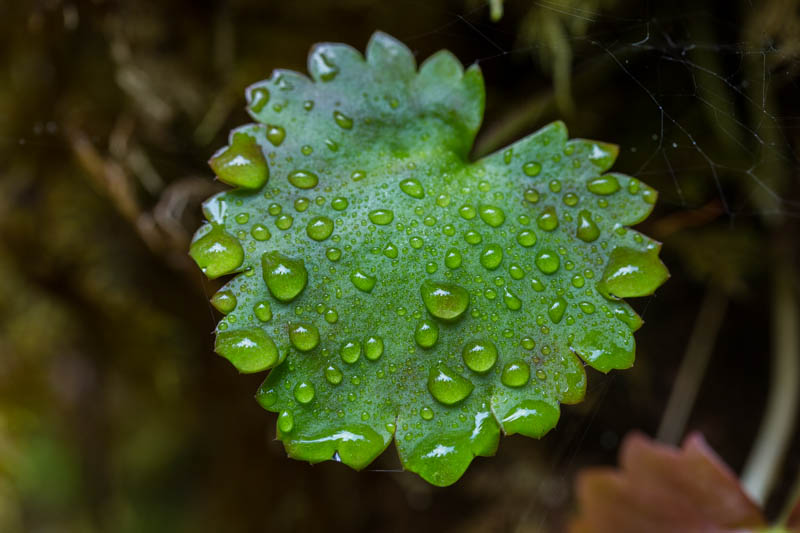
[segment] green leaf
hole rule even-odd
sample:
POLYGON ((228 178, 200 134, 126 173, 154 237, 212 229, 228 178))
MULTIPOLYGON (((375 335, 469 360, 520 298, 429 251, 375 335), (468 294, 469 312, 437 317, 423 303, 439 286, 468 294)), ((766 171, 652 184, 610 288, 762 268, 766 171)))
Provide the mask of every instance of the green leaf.
POLYGON ((214 304, 226 314, 217 327, 217 351, 244 373, 273 368, 256 395, 261 406, 279 413, 277 433, 291 457, 313 462, 333 459, 363 469, 395 439, 402 464, 436 486, 455 483, 476 455, 493 455, 501 432, 541 437, 557 424, 560 403, 577 403, 583 398, 586 384, 583 361, 604 372, 633 365, 634 333, 642 321, 619 297, 648 295, 668 276, 657 256, 660 244, 626 227, 644 219, 651 210, 657 193, 634 178, 607 172, 618 154, 615 145, 569 138, 563 122, 553 123, 504 150, 472 163, 467 158, 484 111, 484 83, 477 65, 465 70, 452 54, 442 50, 417 67, 409 49, 386 34, 374 34, 365 57, 345 44, 320 44, 313 49, 307 64, 313 80, 284 69, 247 89, 249 111, 256 122, 233 130, 229 145, 210 161, 222 180, 240 187, 213 197, 203 205, 208 223, 198 230, 190 253, 209 278, 236 273, 214 304))

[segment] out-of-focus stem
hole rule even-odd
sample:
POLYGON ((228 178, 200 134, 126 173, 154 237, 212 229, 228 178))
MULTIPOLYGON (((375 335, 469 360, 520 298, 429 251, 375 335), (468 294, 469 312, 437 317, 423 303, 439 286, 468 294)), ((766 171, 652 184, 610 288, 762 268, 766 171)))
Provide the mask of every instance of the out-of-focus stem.
POLYGON ((728 302, 727 295, 712 280, 709 284, 678 372, 658 430, 657 439, 668 444, 677 444, 684 432, 687 421, 692 410, 700 387, 704 378, 720 327, 724 318, 728 302))
POLYGON ((763 505, 775 483, 793 433, 798 411, 798 390, 800 386, 800 338, 798 334, 798 324, 800 320, 797 298, 792 284, 793 274, 788 259, 782 254, 777 255, 773 281, 772 340, 772 357, 770 375, 770 383, 765 411, 756 439, 742 475, 742 483, 745 489, 756 502, 763 505))

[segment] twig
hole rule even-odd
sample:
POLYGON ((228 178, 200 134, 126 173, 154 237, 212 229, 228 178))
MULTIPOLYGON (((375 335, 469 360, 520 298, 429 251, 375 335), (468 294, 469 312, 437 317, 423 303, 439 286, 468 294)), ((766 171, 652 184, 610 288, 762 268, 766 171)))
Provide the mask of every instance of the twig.
POLYGON ((777 479, 779 470, 793 434, 798 412, 798 389, 800 385, 800 339, 797 326, 800 319, 797 298, 792 285, 793 274, 788 259, 782 255, 776 258, 773 289, 772 344, 772 360, 769 391, 764 415, 754 444, 743 471, 742 482, 745 489, 758 504, 764 504, 777 479))
POLYGON ((693 407, 708 366, 719 331, 724 318, 728 302, 727 294, 712 280, 709 284, 681 364, 658 430, 657 439, 665 443, 677 445, 684 432, 686 424, 693 407))

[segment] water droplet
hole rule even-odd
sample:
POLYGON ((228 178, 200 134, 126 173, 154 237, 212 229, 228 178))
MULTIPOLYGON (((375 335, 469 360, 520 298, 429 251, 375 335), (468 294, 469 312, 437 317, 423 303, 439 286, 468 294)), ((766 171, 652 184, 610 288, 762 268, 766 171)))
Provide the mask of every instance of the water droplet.
POLYGON ((294 427, 294 419, 292 414, 290 411, 284 410, 279 414, 277 422, 277 427, 281 433, 287 433, 291 432, 294 427))
POLYGON ((592 303, 583 301, 585 302, 579 302, 579 307, 584 313, 589 314, 593 314, 595 311, 595 307, 592 303))
POLYGON ((545 231, 551 231, 555 230, 558 226, 559 222, 555 210, 552 206, 547 206, 537 219, 537 224, 539 228, 545 231))
POLYGON ((334 210, 341 211, 345 210, 349 204, 347 199, 343 197, 336 197, 331 201, 331 206, 334 210))
POLYGON ((297 384, 294 389, 294 396, 297 401, 301 404, 307 404, 311 402, 314 398, 315 394, 315 389, 313 384, 308 382, 303 381, 297 384))
POLYGON ((221 332, 216 335, 215 351, 230 361, 240 372, 247 373, 259 372, 272 367, 279 362, 279 353, 272 339, 261 328, 252 328, 221 332))
POLYGON ((562 187, 560 180, 554 179, 548 183, 549 188, 552 192, 557 193, 561 191, 561 187, 562 187))
POLYGON ((493 270, 499 267, 502 261, 503 255, 502 248, 496 244, 488 244, 483 250, 480 256, 480 262, 483 267, 489 270, 493 270))
POLYGON ((448 194, 442 193, 437 196, 436 200, 436 204, 440 207, 447 207, 450 203, 450 197, 448 194))
POLYGON ((289 336, 291 344, 297 349, 304 352, 314 349, 319 343, 320 338, 318 330, 313 324, 303 323, 297 323, 289 325, 289 336))
POLYGON ((399 252, 396 246, 391 243, 387 243, 383 250, 383 254, 387 257, 391 259, 398 257, 399 252))
POLYGON ((493 227, 498 227, 504 223, 505 219, 505 215, 502 209, 498 207, 490 205, 480 205, 479 210, 480 218, 487 224, 493 227))
POLYGON ((470 381, 459 374, 456 371, 444 364, 440 364, 433 367, 429 374, 427 385, 430 393, 436 400, 445 405, 454 405, 466 399, 475 387, 470 381))
POLYGON ((439 329, 436 323, 427 319, 423 319, 418 324, 415 331, 415 340, 419 346, 426 348, 430 348, 437 342, 439 334, 439 329))
POLYGON ((339 111, 334 111, 333 116, 334 120, 338 126, 342 128, 347 130, 352 129, 353 125, 353 119, 345 115, 339 111))
POLYGON ((559 323, 562 319, 567 308, 567 302, 561 295, 552 301, 548 309, 548 315, 553 323, 559 323))
POLYGON ((505 386, 516 388, 521 387, 528 383, 530 376, 530 369, 528 363, 520 359, 517 359, 506 364, 501 375, 501 381, 505 386))
POLYGON ((429 281, 425 281, 421 286, 421 295, 424 303, 428 311, 435 317, 445 321, 453 321, 458 319, 466 310, 469 304, 469 294, 463 287, 453 284, 429 281))
POLYGON ((361 270, 357 269, 351 273, 350 278, 351 281, 356 288, 362 291, 367 293, 371 292, 374 287, 376 283, 376 277, 367 274, 361 270))
POLYGON ((448 268, 453 269, 459 268, 462 263, 462 256, 460 252, 455 248, 451 248, 446 251, 445 257, 445 264, 448 268))
POLYGON ((235 216, 235 221, 239 224, 244 224, 248 222, 249 218, 249 214, 247 213, 240 213, 235 216))
POLYGON ((484 339, 477 339, 468 342, 462 349, 462 355, 464 362, 469 369, 477 373, 487 373, 495 364, 498 357, 498 352, 496 347, 491 341, 484 339))
POLYGON ((517 236, 518 243, 524 247, 531 247, 537 242, 537 238, 534 232, 529 230, 521 230, 517 236))
POLYGON ((272 236, 267 227, 262 224, 254 224, 251 229, 251 234, 255 240, 260 241, 264 241, 269 239, 272 236))
POLYGON ((482 240, 482 236, 478 232, 473 230, 469 230, 464 234, 464 238, 467 243, 472 245, 479 244, 482 240))
POLYGON ((535 262, 538 269, 545 274, 553 274, 559 269, 560 263, 560 259, 558 255, 548 250, 543 250, 538 253, 535 262))
POLYGON ((563 197, 563 202, 568 206, 572 207, 578 204, 579 198, 575 193, 569 192, 570 193, 566 193, 563 197))
POLYGON ((332 233, 334 228, 334 224, 332 220, 324 216, 317 216, 310 220, 306 228, 307 235, 312 239, 316 241, 322 241, 328 238, 332 233))
POLYGON ((537 379, 542 380, 540 381, 545 381, 547 377, 545 372, 542 370, 540 369, 535 372, 537 379))
POLYGON ((252 137, 244 133, 235 133, 230 145, 220 150, 210 159, 209 164, 221 181, 231 186, 254 190, 262 187, 267 182, 269 175, 269 169, 261 148, 252 137))
POLYGON ((226 290, 221 290, 214 294, 214 295, 211 299, 211 303, 221 314, 227 314, 234 310, 237 304, 237 299, 233 292, 226 290))
POLYGON ((275 224, 278 229, 285 230, 289 229, 293 223, 293 217, 290 215, 284 214, 276 219, 275 224))
POLYGON ((513 279, 518 280, 523 278, 525 274, 524 269, 520 266, 516 264, 512 264, 509 268, 509 274, 513 279))
POLYGON ((658 196, 658 192, 653 189, 647 186, 642 193, 642 197, 645 202, 651 205, 656 203, 658 196))
POLYGON ((375 361, 381 357, 383 353, 384 349, 384 343, 382 338, 378 336, 371 336, 366 339, 365 343, 364 352, 367 359, 371 361, 375 361))
POLYGON ((620 185, 617 179, 612 175, 604 175, 590 180, 587 184, 587 189, 591 192, 598 195, 610 195, 616 192, 620 189, 620 185))
POLYGON ((434 415, 434 413, 432 409, 426 406, 422 408, 420 412, 420 416, 425 420, 428 421, 433 419, 434 415))
POLYGON ((600 230, 596 223, 592 220, 591 213, 586 210, 581 210, 578 215, 578 224, 576 234, 578 238, 585 242, 593 242, 600 236, 600 230))
POLYGON ((329 58, 322 53, 311 54, 311 60, 313 63, 310 68, 315 72, 323 82, 328 82, 334 79, 339 72, 338 66, 332 62, 329 58))
POLYGON ((572 285, 577 288, 581 288, 583 287, 585 283, 585 279, 582 275, 578 274, 576 274, 572 277, 571 281, 572 285))
POLYGON ((262 255, 262 267, 264 280, 272 296, 282 302, 289 302, 296 298, 305 287, 307 283, 308 275, 303 260, 289 258, 273 250, 262 255))
POLYGON ((233 272, 244 262, 244 251, 239 241, 233 236, 223 230, 221 226, 214 226, 211 230, 193 242, 190 248, 190 255, 205 274, 211 279, 233 272))
POLYGON ((362 349, 361 344, 357 341, 347 341, 341 346, 340 351, 340 356, 343 361, 348 364, 354 364, 360 357, 362 349))
POLYGON ((337 367, 333 365, 329 365, 324 371, 325 378, 329 383, 333 385, 337 385, 341 383, 343 379, 343 374, 341 370, 337 367))
POLYGON ((337 322, 339 317, 337 311, 331 308, 330 308, 326 310, 324 314, 324 318, 328 323, 332 324, 337 322))
POLYGON ((271 125, 267 127, 266 137, 270 143, 277 147, 277 146, 281 145, 285 137, 285 131, 283 127, 275 125, 271 125))
POLYGON ((519 310, 522 305, 522 300, 513 293, 506 287, 504 290, 504 302, 509 309, 513 311, 519 310))
POLYGON ((270 98, 270 94, 268 89, 264 87, 259 87, 249 91, 249 104, 250 108, 253 112, 258 113, 266 106, 270 98))
POLYGON ((462 218, 466 220, 470 220, 474 218, 477 214, 477 212, 473 206, 467 204, 463 205, 459 208, 459 214, 462 218))
POLYGON ((271 320, 272 316, 272 311, 269 302, 259 302, 254 305, 254 313, 257 319, 262 322, 267 322, 271 320))
POLYGON ((540 196, 537 190, 530 188, 525 190, 524 195, 525 200, 531 203, 538 203, 540 196))
POLYGON ((368 213, 369 218, 374 224, 381 225, 387 225, 391 223, 394 219, 394 215, 393 211, 386 209, 377 209, 372 211, 368 213))
POLYGON ((315 187, 318 183, 318 176, 312 172, 305 170, 294 170, 288 174, 288 181, 294 186, 300 189, 309 189, 315 187))
POLYGON ((658 257, 658 248, 641 250, 625 247, 618 247, 612 251, 602 277, 597 284, 597 290, 604 296, 608 298, 615 298, 636 297, 649 295, 669 277, 668 271, 658 257))
POLYGON ((412 197, 418 199, 422 199, 424 196, 424 191, 423 187, 419 181, 415 178, 408 178, 410 179, 405 179, 400 182, 400 188, 403 192, 412 197))
POLYGON ((275 216, 279 215, 282 211, 282 207, 280 204, 276 203, 271 203, 268 207, 268 213, 273 216, 275 216))
POLYGON ((331 247, 326 250, 326 256, 329 260, 334 262, 338 261, 341 257, 342 253, 340 249, 339 248, 331 247))
POLYGON ((356 170, 352 172, 351 177, 352 181, 356 182, 362 180, 367 177, 366 176, 366 172, 362 170, 356 170))
POLYGON ((533 177, 539 175, 542 169, 542 165, 540 163, 533 161, 529 161, 524 164, 522 168, 524 173, 528 176, 533 177))

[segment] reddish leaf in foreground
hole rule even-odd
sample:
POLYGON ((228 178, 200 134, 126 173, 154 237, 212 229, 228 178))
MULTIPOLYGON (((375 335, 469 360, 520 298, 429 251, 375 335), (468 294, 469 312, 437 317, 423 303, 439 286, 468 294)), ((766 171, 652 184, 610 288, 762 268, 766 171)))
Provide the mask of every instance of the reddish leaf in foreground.
POLYGON ((759 508, 743 491, 737 478, 707 444, 699 433, 692 434, 686 438, 681 449, 656 443, 643 435, 635 433, 628 436, 623 443, 620 455, 620 468, 593 468, 580 474, 577 481, 577 496, 581 514, 570 525, 570 533, 717 533, 748 532, 763 528, 767 525, 759 508))

